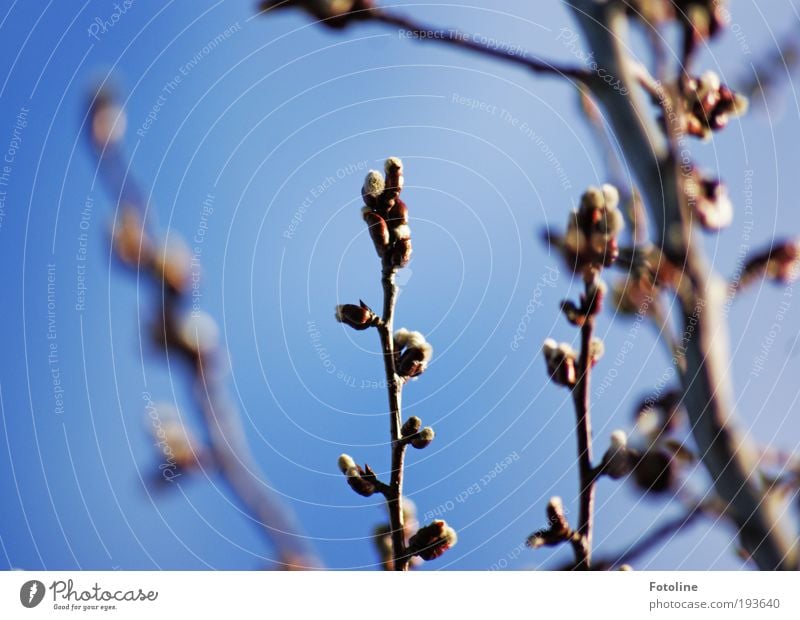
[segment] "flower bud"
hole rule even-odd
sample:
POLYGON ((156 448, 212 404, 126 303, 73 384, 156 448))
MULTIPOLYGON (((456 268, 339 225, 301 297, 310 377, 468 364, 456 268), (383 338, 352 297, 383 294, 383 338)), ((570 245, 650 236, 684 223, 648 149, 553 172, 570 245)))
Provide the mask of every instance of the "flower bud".
POLYGON ((368 497, 374 494, 377 490, 374 480, 375 476, 369 466, 362 468, 347 454, 341 454, 337 463, 340 470, 346 476, 348 484, 355 492, 364 497, 368 497))
POLYGON ((624 219, 618 207, 619 191, 609 183, 599 187, 589 187, 581 197, 579 208, 571 212, 568 220, 567 231, 563 242, 563 246, 568 263, 579 271, 587 267, 610 266, 616 259, 619 253, 617 237, 624 227, 624 219))
POLYGON ((428 446, 433 440, 435 435, 434 430, 430 427, 424 427, 414 436, 412 438, 410 444, 417 449, 422 449, 428 446))
POLYGON ((701 226, 708 231, 718 231, 730 225, 733 219, 733 206, 727 192, 726 186, 717 179, 703 177, 695 171, 685 182, 685 190, 690 207, 701 226))
POLYGON ((336 320, 349 326, 358 331, 364 330, 377 324, 379 319, 367 305, 361 300, 358 305, 351 304, 337 305, 335 315, 336 320))
POLYGON ((700 76, 691 78, 687 81, 683 103, 685 112, 683 116, 685 125, 683 129, 687 133, 705 140, 709 139, 712 133, 725 127, 731 118, 740 116, 746 112, 748 105, 746 97, 733 91, 727 86, 721 83, 719 76, 714 71, 708 71, 700 76))
POLYGON ((419 529, 415 535, 410 538, 408 547, 409 553, 417 555, 426 561, 430 561, 439 557, 450 548, 457 543, 457 533, 442 520, 435 520, 430 524, 419 529))
POLYGON ((576 370, 575 366, 577 358, 577 354, 568 344, 564 343, 558 344, 555 340, 548 338, 543 345, 543 350, 548 372, 551 377, 556 384, 562 385, 570 387, 575 385, 576 381, 576 370))
POLYGON ((357 467, 355 462, 353 458, 349 455, 345 454, 341 454, 338 459, 337 463, 340 470, 344 475, 351 469, 357 467))
POLYGON ((195 310, 186 314, 180 321, 177 327, 176 340, 177 344, 185 351, 196 358, 206 357, 217 351, 220 337, 219 327, 213 317, 205 311, 195 310))
POLYGON ((370 170, 366 176, 362 188, 362 198, 367 206, 374 209, 379 205, 379 199, 385 188, 385 183, 383 175, 379 172, 375 170, 370 170))
POLYGON ((554 546, 563 543, 572 535, 572 531, 566 518, 562 501, 560 497, 554 496, 549 501, 546 508, 548 527, 537 531, 532 534, 527 538, 526 543, 529 547, 536 549, 545 546, 554 546))
POLYGON ((416 377, 424 372, 432 356, 432 347, 420 332, 410 332, 403 327, 394 334, 394 342, 397 355, 396 371, 399 376, 406 378, 416 377))
POLYGON ((401 436, 408 437, 415 434, 420 430, 422 422, 420 418, 416 416, 412 416, 404 423, 401 429, 401 436))

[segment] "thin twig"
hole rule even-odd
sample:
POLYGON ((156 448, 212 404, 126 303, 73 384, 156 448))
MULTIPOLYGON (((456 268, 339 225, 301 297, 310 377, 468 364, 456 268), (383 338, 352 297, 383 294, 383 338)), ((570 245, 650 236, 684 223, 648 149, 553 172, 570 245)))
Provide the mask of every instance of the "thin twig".
MULTIPOLYGON (((576 569, 589 570, 591 566, 594 493, 595 489, 596 475, 592 460, 592 438, 590 405, 591 349, 595 318, 593 314, 589 314, 581 328, 581 348, 578 363, 576 382, 572 392, 576 415, 576 426, 580 491, 579 496, 579 521, 576 538, 573 543, 576 556, 576 569)), ((586 287, 587 298, 591 293, 588 281, 586 287)), ((592 278, 597 276, 593 273, 592 278)))
POLYGON ((396 268, 391 265, 390 259, 387 255, 383 259, 382 282, 384 301, 382 319, 378 327, 383 353, 389 403, 391 450, 391 476, 389 485, 385 492, 390 522, 393 559, 392 568, 401 571, 407 570, 409 559, 406 552, 405 545, 403 506, 403 474, 406 443, 401 440, 402 412, 402 383, 396 372, 393 333, 394 314, 397 291, 395 280, 396 268))

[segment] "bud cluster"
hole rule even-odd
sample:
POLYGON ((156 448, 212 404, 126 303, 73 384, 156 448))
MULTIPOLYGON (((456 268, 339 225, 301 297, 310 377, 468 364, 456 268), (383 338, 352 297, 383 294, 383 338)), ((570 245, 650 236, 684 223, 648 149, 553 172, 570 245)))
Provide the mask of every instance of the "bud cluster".
POLYGON ((618 235, 624 228, 624 218, 618 207, 619 201, 618 189, 606 183, 602 188, 591 187, 582 195, 579 207, 570 213, 567 230, 563 243, 567 261, 577 271, 610 266, 618 256, 618 235))
POLYGON ((684 112, 684 125, 683 130, 687 133, 705 140, 710 139, 712 132, 719 131, 726 126, 731 118, 740 116, 746 112, 748 105, 746 97, 733 91, 726 85, 721 83, 719 76, 714 72, 709 70, 698 77, 692 77, 687 80, 684 90, 683 102, 684 112))
POLYGON ((417 449, 423 449, 432 443, 435 436, 434 430, 430 426, 422 427, 422 423, 420 418, 416 416, 412 416, 404 423, 401 429, 401 436, 403 440, 417 449))
POLYGON ((362 209, 362 214, 377 252, 384 262, 394 268, 405 267, 410 260, 412 249, 407 206, 400 197, 404 182, 402 161, 398 158, 391 157, 385 161, 385 174, 372 170, 367 173, 362 190, 362 196, 365 205, 362 209))
POLYGON ((552 380, 558 385, 569 387, 573 387, 577 380, 576 368, 577 362, 577 354, 573 348, 567 343, 557 343, 552 337, 545 340, 542 348, 548 372, 552 380))
POLYGON ((379 324, 380 319, 364 302, 360 300, 358 305, 351 304, 337 305, 335 315, 336 320, 360 331, 379 324))
POLYGON ((196 308, 189 312, 183 312, 180 308, 181 301, 185 299, 193 285, 192 256, 184 241, 176 235, 171 235, 168 242, 158 247, 147 232, 137 209, 129 205, 123 208, 118 221, 112 232, 112 246, 115 256, 121 263, 142 273, 149 274, 164 291, 164 308, 157 315, 152 327, 153 340, 160 346, 173 350, 195 363, 216 351, 219 340, 219 328, 211 316, 196 308))

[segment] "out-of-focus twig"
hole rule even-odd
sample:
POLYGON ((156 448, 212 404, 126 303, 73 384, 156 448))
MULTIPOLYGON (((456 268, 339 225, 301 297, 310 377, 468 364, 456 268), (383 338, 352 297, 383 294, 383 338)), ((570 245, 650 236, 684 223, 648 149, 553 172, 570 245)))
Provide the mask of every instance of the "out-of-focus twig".
POLYGON ((239 411, 229 393, 221 362, 223 356, 217 341, 217 326, 208 315, 195 309, 189 314, 185 308, 190 274, 186 254, 173 246, 160 247, 154 235, 146 227, 146 204, 144 196, 130 173, 130 167, 121 145, 124 132, 125 114, 109 92, 101 90, 92 99, 90 111, 90 141, 98 163, 99 175, 113 200, 118 200, 119 216, 114 230, 113 249, 118 259, 136 270, 138 274, 151 282, 159 295, 160 306, 152 334, 168 355, 172 353, 184 362, 189 373, 193 397, 209 441, 213 464, 236 497, 277 552, 276 566, 288 569, 313 569, 323 567, 307 538, 302 533, 292 512, 269 486, 251 452, 242 426, 239 411))

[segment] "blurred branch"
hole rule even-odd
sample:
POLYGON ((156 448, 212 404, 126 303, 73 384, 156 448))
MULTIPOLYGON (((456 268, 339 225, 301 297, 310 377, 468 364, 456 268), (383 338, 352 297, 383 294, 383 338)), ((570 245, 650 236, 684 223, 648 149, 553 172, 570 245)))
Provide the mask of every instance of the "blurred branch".
POLYGON ((216 325, 208 315, 194 310, 189 318, 183 307, 188 296, 190 273, 189 258, 181 246, 159 248, 155 239, 146 229, 146 205, 144 194, 130 175, 130 165, 121 148, 125 122, 124 113, 109 92, 99 91, 91 102, 91 143, 98 162, 99 173, 112 199, 118 201, 120 216, 114 230, 114 251, 118 259, 151 282, 161 296, 154 336, 167 354, 174 353, 184 362, 190 374, 192 393, 211 445, 214 464, 240 503, 245 507, 277 552, 279 567, 291 569, 310 569, 322 566, 306 537, 302 534, 291 511, 268 485, 251 452, 242 427, 240 414, 227 388, 220 361, 224 357, 218 346, 216 325))
MULTIPOLYGON (((589 0, 569 0, 599 65, 629 89, 627 96, 599 81, 591 83, 592 90, 607 115, 622 146, 623 153, 636 176, 654 223, 658 228, 658 244, 667 259, 682 269, 688 285, 679 296, 684 329, 685 367, 678 368, 683 384, 685 404, 690 418, 694 438, 719 495, 726 504, 726 514, 737 526, 743 547, 761 569, 795 569, 794 540, 787 535, 776 503, 759 482, 753 449, 734 425, 727 345, 723 309, 725 287, 703 258, 700 242, 694 242, 691 222, 685 217, 687 198, 676 151, 677 131, 674 123, 680 121, 680 111, 676 109, 672 123, 667 115, 667 139, 656 130, 635 88, 636 78, 625 47, 627 23, 622 3, 614 2, 600 4, 589 0)), ((665 89, 665 102, 674 108, 675 94, 665 89)))

